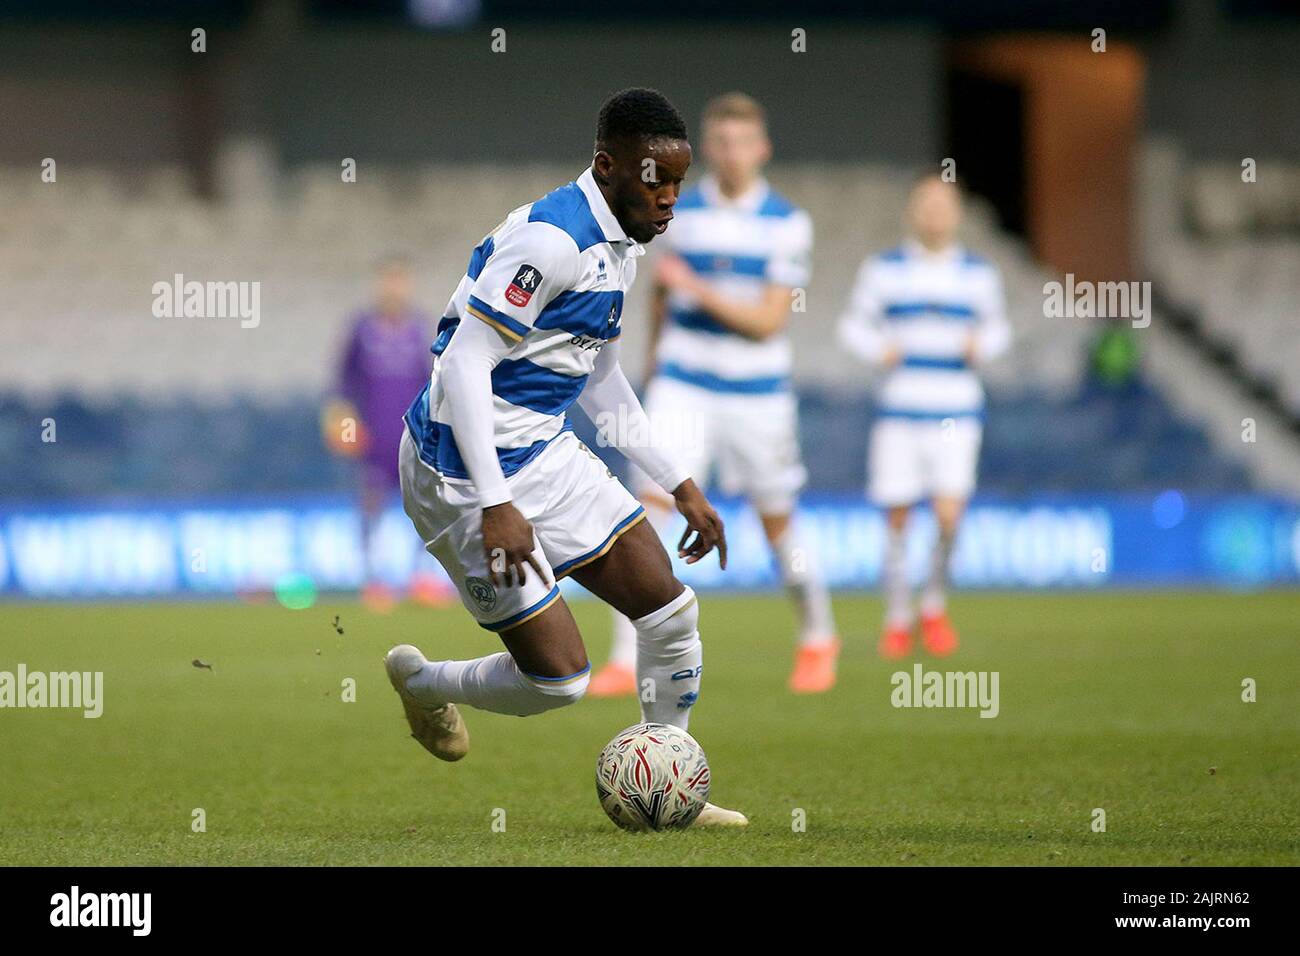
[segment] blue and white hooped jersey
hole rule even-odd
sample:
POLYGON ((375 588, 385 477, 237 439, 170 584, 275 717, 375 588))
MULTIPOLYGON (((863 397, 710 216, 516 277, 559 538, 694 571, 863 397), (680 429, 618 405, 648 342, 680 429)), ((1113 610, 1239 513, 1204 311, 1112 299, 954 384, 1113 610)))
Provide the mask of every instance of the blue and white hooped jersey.
POLYGON ((940 419, 983 415, 984 393, 976 371, 968 364, 966 353, 973 341, 978 360, 992 359, 1008 348, 1010 335, 1000 274, 994 264, 955 245, 936 253, 911 240, 901 246, 867 259, 861 266, 847 310, 841 320, 840 336, 856 353, 873 360, 881 358, 892 346, 900 352, 900 363, 886 375, 879 394, 879 415, 915 419, 940 419))
MULTIPOLYGON (((604 343, 618 338, 625 294, 635 280, 636 259, 645 248, 626 236, 602 196, 589 168, 577 180, 511 212, 472 252, 467 270, 444 312, 432 350, 436 357, 443 354, 461 321, 483 321, 517 344, 491 373, 495 443, 504 476, 511 476, 536 456, 563 431, 571 429, 565 413, 580 394, 604 343)), ((430 381, 407 410, 405 420, 423 460, 449 479, 470 479, 454 440, 436 361, 430 381)))
MULTIPOLYGON (((771 189, 762 179, 747 193, 731 201, 722 195, 714 179, 707 177, 697 185, 683 192, 674 210, 674 221, 662 241, 722 295, 742 302, 760 302, 769 285, 804 287, 810 279, 812 230, 810 217, 771 189)), ((657 353, 658 374, 722 392, 760 394, 788 390, 792 358, 789 339, 782 333, 757 342, 726 329, 687 294, 674 292, 669 296, 667 319, 661 332, 657 353)))

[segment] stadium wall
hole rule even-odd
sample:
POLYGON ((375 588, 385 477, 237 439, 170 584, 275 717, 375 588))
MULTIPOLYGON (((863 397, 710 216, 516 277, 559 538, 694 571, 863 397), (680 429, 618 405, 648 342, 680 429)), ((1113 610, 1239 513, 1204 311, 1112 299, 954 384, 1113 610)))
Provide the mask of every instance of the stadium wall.
POLYGON ((190 53, 189 26, 114 28, 92 35, 70 28, 9 26, 0 36, 0 100, 11 134, 0 140, 0 162, 27 162, 50 156, 106 163, 213 162, 214 143, 261 136, 284 164, 349 156, 369 162, 441 161, 572 162, 591 146, 596 109, 607 94, 630 84, 661 86, 694 125, 705 100, 726 88, 743 88, 770 106, 772 132, 785 159, 932 161, 941 140, 942 43, 936 31, 922 27, 826 26, 812 30, 811 53, 794 53, 789 31, 768 26, 729 26, 723 39, 712 30, 678 22, 642 28, 506 24, 506 52, 492 53, 490 27, 457 33, 430 33, 386 27, 265 25, 239 30, 212 28, 206 53, 190 53))

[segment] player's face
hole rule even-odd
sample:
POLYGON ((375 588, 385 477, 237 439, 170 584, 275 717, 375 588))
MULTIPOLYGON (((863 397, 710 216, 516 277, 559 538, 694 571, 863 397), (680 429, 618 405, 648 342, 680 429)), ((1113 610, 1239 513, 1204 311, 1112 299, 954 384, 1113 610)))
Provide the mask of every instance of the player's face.
POLYGON ((725 187, 743 188, 751 182, 770 158, 771 146, 763 125, 755 120, 738 118, 723 118, 709 121, 704 127, 702 148, 708 166, 725 187))
POLYGON ((596 173, 610 184, 609 200, 612 211, 628 236, 638 242, 647 243, 666 231, 684 179, 692 158, 691 147, 686 140, 661 138, 619 148, 616 155, 603 151, 598 152, 595 159, 596 173))
POLYGON ((398 266, 387 266, 379 272, 376 284, 376 298, 381 310, 387 314, 395 314, 404 311, 410 301, 412 292, 412 282, 410 274, 405 268, 398 266))
POLYGON ((913 191, 909 204, 909 221, 914 232, 925 245, 936 248, 949 244, 953 239, 960 224, 962 215, 960 196, 955 185, 947 183, 936 177, 931 177, 918 184, 913 191))

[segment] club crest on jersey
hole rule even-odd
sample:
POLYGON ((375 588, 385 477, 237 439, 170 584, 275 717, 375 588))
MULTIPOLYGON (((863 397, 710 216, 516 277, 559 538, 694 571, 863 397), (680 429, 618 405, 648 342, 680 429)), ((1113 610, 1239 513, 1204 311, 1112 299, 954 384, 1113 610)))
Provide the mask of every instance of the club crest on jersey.
POLYGON ((543 278, 542 274, 532 265, 526 263, 521 266, 505 292, 505 299, 516 307, 523 307, 527 305, 543 278))
POLYGON ((479 577, 467 577, 465 581, 465 588, 469 595, 483 612, 491 611, 498 601, 494 586, 487 580, 479 577))

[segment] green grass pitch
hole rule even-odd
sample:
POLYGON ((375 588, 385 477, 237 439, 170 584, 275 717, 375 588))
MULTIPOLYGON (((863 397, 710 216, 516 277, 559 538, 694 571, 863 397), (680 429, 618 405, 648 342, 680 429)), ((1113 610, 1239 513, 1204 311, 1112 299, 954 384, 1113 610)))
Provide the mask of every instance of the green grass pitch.
MULTIPOLYGON (((106 711, 97 721, 61 710, 0 710, 0 864, 354 864, 1179 865, 1300 864, 1300 598, 1294 591, 1256 594, 959 595, 952 608, 965 645, 943 668, 1000 672, 1000 715, 982 720, 974 710, 894 709, 890 703, 892 665, 873 656, 877 601, 848 595, 835 602, 845 641, 839 684, 830 695, 797 699, 785 691, 794 617, 780 597, 704 598, 705 684, 690 727, 710 756, 715 801, 750 814, 748 830, 631 835, 615 830, 598 808, 593 785, 594 758, 611 734, 638 719, 633 702, 588 700, 560 712, 523 720, 466 709, 473 750, 457 765, 440 764, 411 741, 379 660, 390 644, 411 640, 432 656, 476 656, 499 647, 460 610, 405 609, 380 617, 347 602, 291 612, 270 604, 0 605, 0 670, 102 670, 106 711), (1258 681, 1258 702, 1242 702, 1242 680, 1258 681), (343 679, 356 679, 356 702, 340 700, 343 679), (1094 807, 1106 810, 1106 832, 1092 832, 1094 807), (190 829, 195 807, 206 813, 206 833, 190 829), (792 827, 798 809, 806 816, 806 833, 792 827)), ((604 607, 588 600, 574 605, 595 660, 605 653, 608 629, 604 607)))

